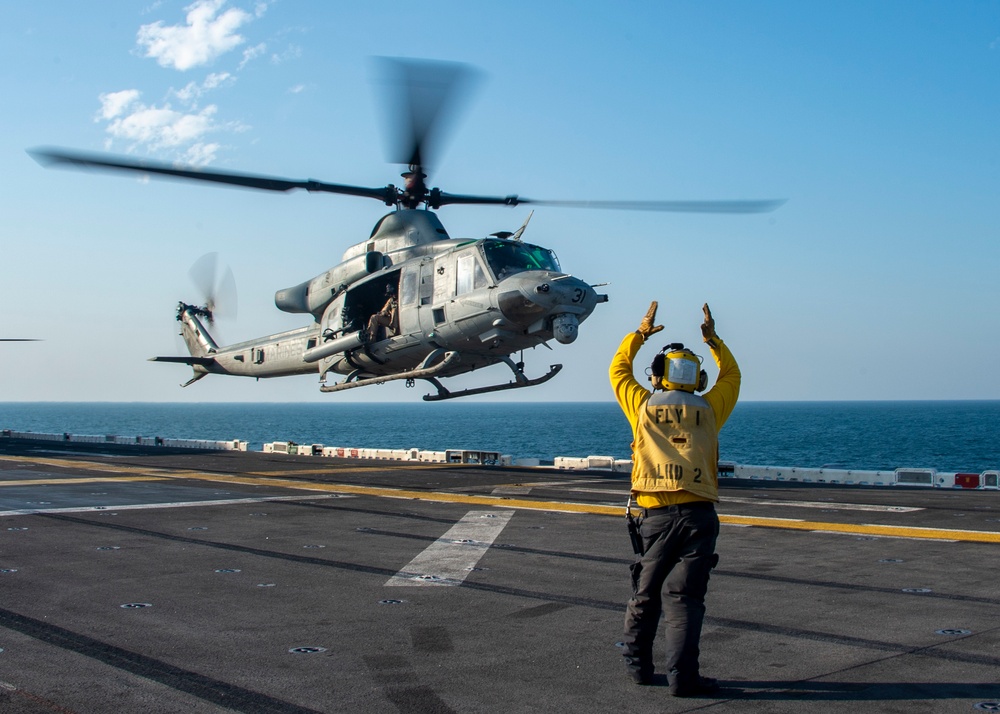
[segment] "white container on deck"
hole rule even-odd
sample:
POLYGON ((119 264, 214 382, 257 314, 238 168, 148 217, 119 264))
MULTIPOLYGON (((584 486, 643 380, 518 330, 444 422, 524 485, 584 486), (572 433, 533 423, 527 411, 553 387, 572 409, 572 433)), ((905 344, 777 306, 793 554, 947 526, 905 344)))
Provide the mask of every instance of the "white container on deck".
POLYGON ((935 485, 936 477, 937 473, 936 469, 906 468, 897 468, 895 471, 895 485, 902 486, 916 486, 931 487, 935 485))

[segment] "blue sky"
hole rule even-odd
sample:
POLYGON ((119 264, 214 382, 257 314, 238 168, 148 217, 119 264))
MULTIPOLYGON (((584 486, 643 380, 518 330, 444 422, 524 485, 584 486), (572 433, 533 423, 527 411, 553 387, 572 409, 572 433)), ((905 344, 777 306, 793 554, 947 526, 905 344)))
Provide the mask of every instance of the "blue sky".
MULTIPOLYGON (((385 208, 370 199, 299 193, 284 195, 40 168, 24 150, 44 145, 198 163, 229 170, 370 186, 398 182, 399 167, 387 162, 383 98, 373 80, 373 56, 404 56, 465 62, 481 70, 481 81, 437 157, 429 183, 450 192, 560 199, 789 199, 772 215, 710 216, 538 208, 524 239, 555 249, 566 271, 606 287, 611 299, 583 324, 578 342, 524 355, 531 376, 560 361, 564 372, 544 386, 487 399, 609 401, 606 367, 620 339, 638 325, 651 299, 659 300, 663 340, 700 344, 700 305, 707 301, 743 369, 746 400, 1000 399, 1000 189, 1000 5, 994 2, 752 2, 488 3, 430 2, 415 4, 217 0, 71 4, 44 1, 0 4, 0 70, 6 97, 0 116, 3 184, 3 337, 43 337, 43 342, 0 345, 1 401, 222 401, 417 400, 427 389, 394 384, 323 396, 310 376, 258 382, 212 376, 182 391, 187 367, 148 363, 149 356, 183 353, 172 312, 178 300, 197 300, 187 269, 205 252, 218 251, 239 284, 239 318, 218 324, 219 341, 236 341, 305 324, 273 307, 274 290, 300 283, 336 264, 345 248, 365 238, 385 208)), ((453 236, 476 238, 523 223, 527 208, 446 207, 439 214, 453 236)), ((507 382, 505 368, 476 377, 507 382)), ((638 358, 644 366, 656 351, 648 345, 638 358)))

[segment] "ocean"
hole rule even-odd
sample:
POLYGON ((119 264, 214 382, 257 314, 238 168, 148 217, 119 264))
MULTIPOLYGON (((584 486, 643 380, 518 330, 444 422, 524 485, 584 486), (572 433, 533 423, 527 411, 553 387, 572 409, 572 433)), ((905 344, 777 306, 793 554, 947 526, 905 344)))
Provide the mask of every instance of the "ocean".
MULTIPOLYGON (((331 401, 327 403, 0 403, 0 428, 35 432, 248 441, 250 450, 260 450, 264 442, 287 441, 362 448, 481 449, 550 462, 556 456, 610 456, 629 459, 631 435, 627 422, 615 403, 505 403, 469 402, 372 404, 331 401)), ((933 468, 947 472, 978 472, 1000 468, 1000 401, 903 401, 895 402, 747 402, 738 404, 720 436, 720 458, 741 464, 856 469, 933 468)))

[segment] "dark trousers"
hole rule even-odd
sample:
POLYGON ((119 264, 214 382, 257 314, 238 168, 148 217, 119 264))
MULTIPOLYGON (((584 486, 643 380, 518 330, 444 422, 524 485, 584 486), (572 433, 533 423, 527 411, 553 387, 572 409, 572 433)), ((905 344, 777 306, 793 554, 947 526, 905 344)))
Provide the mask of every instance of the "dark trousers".
POLYGON ((653 672, 652 648, 662 612, 665 621, 666 669, 672 679, 695 680, 699 674, 699 643, 705 610, 704 602, 711 570, 717 562, 715 548, 719 530, 719 521, 712 502, 697 502, 646 510, 639 526, 646 552, 631 567, 632 596, 628 603, 625 620, 624 655, 628 669, 647 675, 653 672))

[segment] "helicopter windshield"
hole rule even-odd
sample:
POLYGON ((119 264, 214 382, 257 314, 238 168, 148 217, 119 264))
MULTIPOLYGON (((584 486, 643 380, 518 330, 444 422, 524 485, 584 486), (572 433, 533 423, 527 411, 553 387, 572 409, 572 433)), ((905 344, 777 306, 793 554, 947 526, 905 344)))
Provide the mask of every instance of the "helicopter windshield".
POLYGON ((518 272, 533 270, 561 271, 558 260, 551 250, 537 246, 520 242, 505 240, 486 240, 483 244, 483 249, 489 266, 498 279, 503 278, 518 272))

